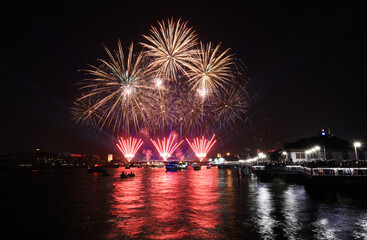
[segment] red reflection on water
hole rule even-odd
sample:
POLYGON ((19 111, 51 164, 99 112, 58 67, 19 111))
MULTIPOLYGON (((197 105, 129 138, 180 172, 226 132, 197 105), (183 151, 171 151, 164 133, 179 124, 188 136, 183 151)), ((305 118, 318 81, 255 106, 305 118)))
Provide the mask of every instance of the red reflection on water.
POLYGON ((216 237, 215 232, 216 226, 221 223, 220 217, 219 190, 218 169, 203 169, 199 171, 190 170, 175 172, 166 172, 163 168, 153 169, 133 169, 137 177, 126 179, 118 179, 114 184, 115 190, 112 194, 113 200, 111 203, 113 219, 110 220, 114 227, 108 237, 167 239, 192 238, 211 238, 216 237))
MULTIPOLYGON (((125 235, 132 237, 141 232, 141 227, 144 223, 144 218, 139 215, 139 209, 144 206, 140 192, 141 182, 141 177, 135 177, 124 179, 119 178, 119 176, 115 174, 117 178, 116 182, 114 183, 115 189, 112 195, 115 201, 112 204, 112 215, 116 217, 110 221, 115 225, 113 230, 110 235, 110 237, 114 237, 119 236, 121 232, 125 235)), ((133 172, 137 175, 136 171, 133 172)))
POLYGON ((212 169, 203 169, 199 171, 195 171, 189 172, 189 180, 191 192, 189 199, 190 206, 192 210, 190 221, 191 225, 197 229, 194 236, 200 238, 213 238, 220 237, 214 231, 210 231, 214 229, 221 223, 220 215, 219 192, 219 186, 218 171, 217 167, 212 169))

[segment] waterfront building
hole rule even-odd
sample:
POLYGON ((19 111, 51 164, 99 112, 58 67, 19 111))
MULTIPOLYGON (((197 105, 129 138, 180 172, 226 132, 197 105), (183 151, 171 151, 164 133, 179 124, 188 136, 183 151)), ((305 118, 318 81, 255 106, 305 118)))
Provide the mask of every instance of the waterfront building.
MULTIPOLYGON (((295 162, 299 161, 320 160, 330 159, 339 160, 355 160, 356 156, 353 144, 353 142, 348 141, 335 136, 331 133, 329 128, 327 132, 323 129, 319 135, 308 138, 304 138, 300 139, 295 142, 291 143, 284 143, 284 150, 287 154, 288 158, 295 162)), ((366 159, 367 154, 363 146, 356 150, 358 151, 359 160, 366 159)))

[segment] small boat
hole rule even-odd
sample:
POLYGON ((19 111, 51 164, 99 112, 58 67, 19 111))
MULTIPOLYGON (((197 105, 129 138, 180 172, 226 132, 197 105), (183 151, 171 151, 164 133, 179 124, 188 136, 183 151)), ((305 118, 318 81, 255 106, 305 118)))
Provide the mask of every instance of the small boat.
POLYGON ((178 164, 172 161, 165 166, 167 172, 168 171, 176 171, 180 168, 178 168, 178 164))
POLYGON ((95 164, 94 167, 88 167, 88 173, 103 173, 107 171, 102 167, 97 164, 95 164))
POLYGON ((130 169, 130 165, 126 165, 125 168, 126 169, 130 169))
POLYGON ((120 178, 128 178, 129 176, 122 173, 121 175, 120 173, 120 178))
POLYGON ((177 167, 179 168, 177 169, 187 169, 188 164, 186 163, 178 163, 177 167))
POLYGON ((162 168, 166 166, 162 163, 152 163, 148 166, 151 168, 162 168))
POLYGON ((131 172, 132 173, 127 173, 126 175, 123 171, 120 175, 120 178, 124 178, 135 177, 135 174, 131 172))
POLYGON ((114 168, 119 168, 121 166, 117 163, 115 163, 111 166, 114 168))
POLYGON ((242 177, 243 176, 251 176, 251 169, 249 168, 245 168, 241 169, 240 173, 242 177))
POLYGON ((191 166, 195 169, 193 170, 200 170, 201 168, 201 166, 199 164, 195 163, 191 166))
POLYGON ((208 164, 207 169, 211 169, 211 165, 209 165, 208 164))

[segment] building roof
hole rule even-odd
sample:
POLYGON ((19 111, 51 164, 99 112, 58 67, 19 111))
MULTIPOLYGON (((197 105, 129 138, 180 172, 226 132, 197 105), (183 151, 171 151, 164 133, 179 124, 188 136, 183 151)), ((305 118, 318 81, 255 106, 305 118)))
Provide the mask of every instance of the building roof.
POLYGON ((311 148, 315 146, 319 146, 323 149, 325 147, 328 151, 332 150, 343 151, 349 151, 353 150, 353 143, 350 142, 346 140, 336 137, 332 135, 326 135, 324 136, 320 134, 320 135, 309 138, 303 138, 298 140, 298 141, 291 143, 285 143, 284 145, 284 149, 290 149, 294 150, 301 149, 307 149, 311 148))

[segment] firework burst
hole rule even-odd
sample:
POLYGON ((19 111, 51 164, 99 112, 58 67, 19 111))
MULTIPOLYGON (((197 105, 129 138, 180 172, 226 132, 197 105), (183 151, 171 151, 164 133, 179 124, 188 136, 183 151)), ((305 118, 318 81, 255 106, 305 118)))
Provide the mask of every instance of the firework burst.
POLYGON ((221 92, 216 96, 214 101, 218 103, 213 106, 213 110, 212 114, 215 119, 215 125, 220 126, 226 126, 230 127, 236 123, 239 120, 247 113, 248 99, 247 92, 240 88, 242 87, 237 85, 237 88, 233 87, 229 88, 225 93, 221 92))
POLYGON ((92 97, 88 97, 90 98, 78 98, 74 103, 73 108, 72 106, 71 111, 73 118, 73 119, 76 123, 94 130, 98 128, 98 123, 101 119, 101 115, 99 111, 93 111, 91 110, 96 101, 96 99, 92 97))
POLYGON ((157 139, 155 140, 151 139, 151 141, 160 155, 163 159, 165 162, 170 157, 177 148, 181 145, 184 140, 183 140, 179 142, 175 141, 176 137, 176 135, 171 134, 168 139, 165 138, 161 139, 157 139))
POLYGON ((203 135, 201 139, 195 137, 191 143, 186 137, 186 140, 196 155, 200 160, 201 161, 205 158, 207 154, 213 146, 215 144, 216 140, 214 140, 215 134, 214 134, 210 140, 205 139, 203 135))
POLYGON ((117 144, 116 144, 119 149, 121 152, 129 162, 133 159, 136 153, 142 145, 143 143, 143 142, 140 138, 139 140, 131 137, 127 139, 124 139, 121 137, 117 144))
POLYGON ((204 44, 200 43, 201 48, 197 53, 193 60, 188 73, 189 80, 188 81, 190 87, 194 90, 198 91, 200 96, 203 98, 210 93, 216 93, 224 89, 226 85, 230 83, 233 77, 233 73, 232 68, 233 62, 232 55, 228 54, 229 49, 225 50, 224 52, 220 53, 220 44, 213 49, 211 43, 209 43, 205 46, 204 44))
POLYGON ((166 149, 181 143, 173 142, 176 137, 162 138, 173 131, 177 131, 182 139, 190 136, 207 135, 229 130, 246 115, 246 108, 248 104, 245 83, 237 70, 237 64, 229 49, 222 51, 219 45, 198 43, 197 36, 192 28, 187 27, 187 22, 177 21, 170 20, 158 22, 158 26, 150 28, 150 35, 142 35, 146 42, 141 44, 144 50, 134 53, 133 44, 124 52, 121 42, 118 42, 117 50, 113 51, 104 46, 107 55, 107 59, 99 59, 99 65, 93 66, 84 71, 88 77, 80 82, 81 97, 76 101, 72 110, 75 121, 83 125, 89 125, 99 129, 106 128, 119 136, 121 131, 124 134, 138 136, 142 129, 150 136, 161 137, 163 140, 151 140, 163 158, 167 159, 171 153, 166 149))
POLYGON ((149 43, 141 43, 146 49, 145 54, 152 59, 148 66, 157 76, 163 76, 169 79, 175 80, 178 73, 185 73, 185 70, 189 65, 197 51, 195 48, 197 41, 196 35, 192 29, 187 27, 187 22, 181 22, 181 19, 176 22, 172 19, 167 21, 158 22, 159 28, 152 26, 151 29, 151 35, 142 35, 149 43))
POLYGON ((82 81, 82 88, 86 93, 81 99, 93 97, 99 99, 88 110, 91 114, 97 111, 102 112, 99 123, 102 128, 105 125, 112 126, 113 131, 124 129, 128 131, 131 126, 136 127, 143 121, 145 116, 144 109, 148 109, 146 98, 142 95, 148 96, 149 92, 149 87, 146 82, 144 69, 140 66, 144 54, 140 53, 134 56, 133 51, 133 44, 131 44, 127 56, 124 54, 121 42, 119 40, 118 45, 118 50, 113 53, 106 47, 104 47, 109 57, 109 60, 98 60, 103 64, 99 67, 91 66, 92 69, 84 71, 92 77, 82 81))

